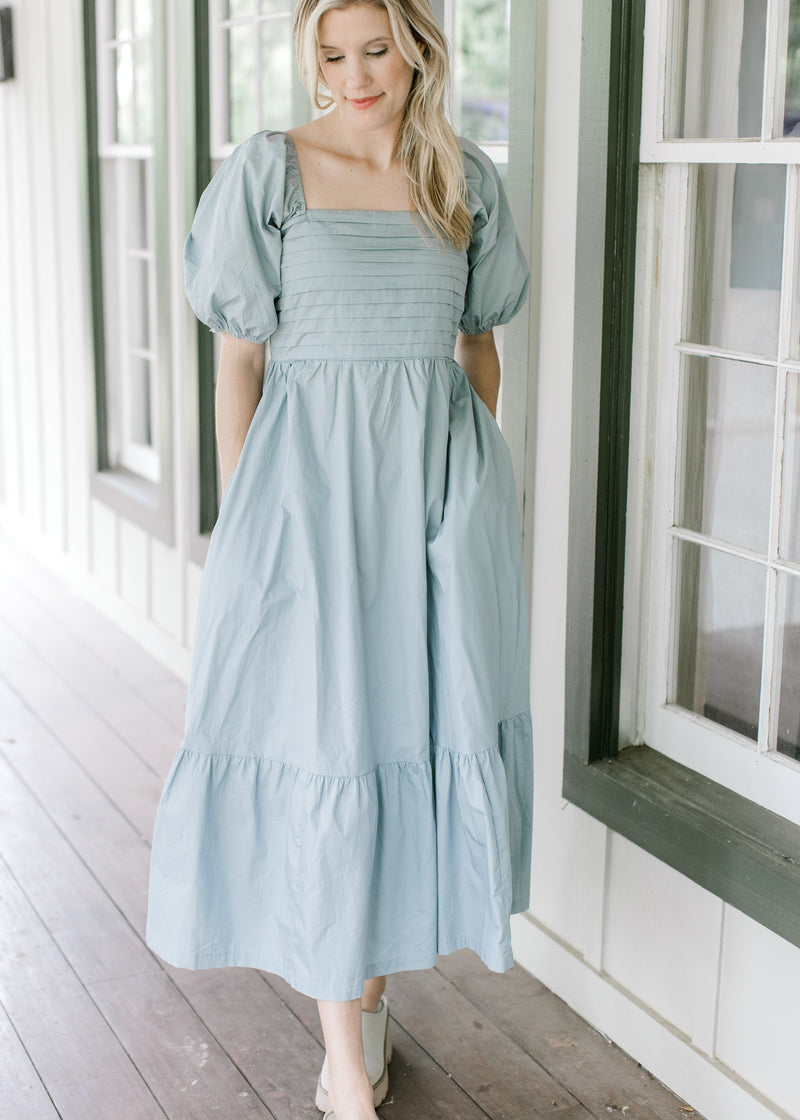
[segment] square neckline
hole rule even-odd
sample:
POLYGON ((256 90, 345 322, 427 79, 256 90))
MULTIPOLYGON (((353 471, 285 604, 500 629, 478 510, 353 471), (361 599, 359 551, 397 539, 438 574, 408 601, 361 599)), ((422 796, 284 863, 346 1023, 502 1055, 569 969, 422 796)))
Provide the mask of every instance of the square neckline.
POLYGON ((299 196, 305 213, 315 215, 319 214, 356 215, 362 214, 367 215, 406 215, 412 217, 418 215, 418 210, 398 209, 358 209, 326 208, 320 207, 312 208, 308 206, 303 185, 302 176, 297 148, 293 138, 288 131, 281 133, 288 142, 287 151, 290 155, 296 174, 296 178, 299 196))

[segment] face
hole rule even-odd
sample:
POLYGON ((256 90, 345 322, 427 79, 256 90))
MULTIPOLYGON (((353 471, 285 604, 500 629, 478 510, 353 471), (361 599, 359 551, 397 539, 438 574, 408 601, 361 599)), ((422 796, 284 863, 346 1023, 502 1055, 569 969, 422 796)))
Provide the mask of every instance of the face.
POLYGON ((387 127, 399 127, 410 92, 414 71, 401 53, 392 36, 390 22, 385 9, 374 4, 360 3, 344 9, 325 12, 319 23, 320 63, 323 76, 338 109, 350 125, 364 131, 387 127))

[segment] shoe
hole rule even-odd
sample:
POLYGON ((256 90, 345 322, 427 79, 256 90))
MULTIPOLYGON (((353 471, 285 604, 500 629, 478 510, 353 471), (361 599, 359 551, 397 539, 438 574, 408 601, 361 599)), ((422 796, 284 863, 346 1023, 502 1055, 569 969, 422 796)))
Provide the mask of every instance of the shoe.
MULTIPOLYGON (((362 1010, 362 1036, 366 1071, 373 1087, 373 1103, 376 1108, 384 1101, 388 1091, 388 1067, 392 1053, 392 1047, 389 1026, 389 1009, 387 999, 383 996, 376 1012, 372 1013, 362 1010)), ((330 1104, 329 1093, 328 1062, 326 1054, 318 1080, 315 1099, 316 1107, 325 1114, 323 1120, 333 1116, 333 1112, 327 1112, 330 1104)))

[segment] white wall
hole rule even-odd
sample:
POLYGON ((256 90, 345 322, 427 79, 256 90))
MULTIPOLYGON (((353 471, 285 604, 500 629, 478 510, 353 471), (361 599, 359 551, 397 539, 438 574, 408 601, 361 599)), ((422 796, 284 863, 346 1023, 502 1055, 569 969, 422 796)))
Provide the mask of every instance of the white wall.
POLYGON ((626 1050, 709 1120, 800 1119, 800 1079, 795 1052, 800 1011, 800 951, 568 803, 561 796, 566 708, 564 660, 566 647, 568 528, 573 379, 573 349, 581 45, 581 18, 582 0, 551 0, 547 3, 537 63, 538 96, 544 99, 540 161, 542 282, 540 289, 532 598, 532 702, 535 751, 534 857, 532 910, 513 919, 517 959, 593 1024, 626 1050))

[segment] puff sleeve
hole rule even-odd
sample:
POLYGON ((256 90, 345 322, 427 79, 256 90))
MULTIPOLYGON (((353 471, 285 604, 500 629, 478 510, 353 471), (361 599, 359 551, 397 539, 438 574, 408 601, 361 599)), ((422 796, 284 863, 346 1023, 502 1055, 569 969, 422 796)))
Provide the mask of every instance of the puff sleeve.
POLYGON ((529 280, 529 269, 516 233, 506 193, 493 162, 476 144, 461 138, 468 194, 468 206, 473 217, 473 235, 468 251, 469 271, 463 315, 460 324, 461 332, 470 335, 480 334, 509 321, 521 308, 526 298, 529 280))
POLYGON ((186 295, 197 317, 213 331, 223 331, 237 338, 263 344, 277 327, 276 299, 280 292, 281 230, 286 204, 286 148, 283 134, 261 132, 237 147, 222 164, 202 195, 184 251, 186 295))

